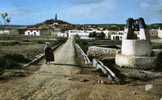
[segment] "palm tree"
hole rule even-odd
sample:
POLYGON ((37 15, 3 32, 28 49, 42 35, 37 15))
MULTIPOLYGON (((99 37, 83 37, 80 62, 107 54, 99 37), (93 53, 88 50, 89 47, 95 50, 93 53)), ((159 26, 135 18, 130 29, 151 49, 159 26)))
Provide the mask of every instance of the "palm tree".
POLYGON ((0 24, 4 25, 4 28, 3 27, 2 31, 5 31, 5 27, 7 27, 5 25, 9 24, 10 22, 11 21, 9 16, 7 12, 3 13, 0 13, 0 18, 1 16, 2 21, 0 21, 0 24))
POLYGON ((8 14, 7 12, 3 13, 0 13, 2 20, 1 24, 3 22, 4 25, 6 25, 10 23, 11 19, 8 14))

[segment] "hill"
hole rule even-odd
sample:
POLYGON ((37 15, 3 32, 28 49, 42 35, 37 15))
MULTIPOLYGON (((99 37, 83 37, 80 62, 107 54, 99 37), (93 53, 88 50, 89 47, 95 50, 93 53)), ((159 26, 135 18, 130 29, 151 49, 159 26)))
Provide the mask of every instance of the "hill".
POLYGON ((76 26, 72 24, 62 20, 58 20, 50 19, 45 21, 32 26, 32 27, 37 28, 48 28, 46 29, 51 28, 58 28, 62 30, 66 30, 71 29, 76 26))

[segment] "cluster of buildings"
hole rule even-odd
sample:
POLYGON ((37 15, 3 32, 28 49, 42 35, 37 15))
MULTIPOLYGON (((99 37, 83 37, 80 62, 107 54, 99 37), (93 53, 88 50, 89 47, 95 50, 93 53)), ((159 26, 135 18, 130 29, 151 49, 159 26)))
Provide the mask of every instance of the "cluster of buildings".
MULTIPOLYGON (((16 35, 33 36, 45 36, 50 35, 50 36, 67 37, 71 37, 75 35, 79 35, 82 38, 86 39, 90 38, 89 35, 91 33, 99 34, 104 33, 105 35, 104 39, 117 40, 122 40, 123 36, 126 34, 128 29, 126 27, 124 30, 116 31, 109 30, 98 27, 88 26, 90 27, 84 28, 84 26, 79 26, 79 28, 78 29, 78 25, 73 25, 58 19, 56 13, 55 19, 48 20, 42 23, 32 26, 22 26, 10 25, 6 26, 4 25, 0 25, 0 35, 3 34, 12 35, 16 35)), ((162 38, 162 31, 159 27, 159 29, 154 29, 148 30, 149 33, 151 38, 155 39, 162 38)), ((136 33, 138 38, 139 37, 140 39, 139 31, 135 31, 135 35, 136 33)))
POLYGON ((4 27, 0 27, 0 35, 17 35, 32 36, 43 36, 50 35, 54 35, 58 32, 60 32, 60 30, 58 29, 54 29, 50 28, 52 29, 40 28, 31 28, 19 26, 20 27, 15 26, 17 27, 13 26, 8 26, 4 27))
MULTIPOLYGON (((33 36, 40 36, 51 35, 61 37, 71 37, 75 35, 79 35, 82 38, 87 39, 89 38, 89 34, 93 32, 95 32, 97 34, 104 33, 105 35, 105 39, 118 40, 122 40, 123 35, 125 34, 127 29, 126 29, 122 31, 103 30, 98 30, 93 28, 86 30, 76 30, 78 29, 70 30, 62 31, 61 29, 57 28, 31 28, 24 26, 8 26, 2 27, 1 25, 0 30, 0 35, 3 34, 12 35, 16 35, 33 36)), ((148 31, 150 35, 150 37, 154 39, 158 38, 162 38, 162 30, 160 29, 152 29, 148 31)), ((139 33, 140 32, 136 31, 135 32, 137 35, 138 37, 139 33)))
MULTIPOLYGON (((104 33, 105 35, 105 39, 116 40, 122 40, 123 36, 127 33, 127 29, 125 28, 124 30, 120 31, 105 30, 89 29, 91 30, 70 30, 66 31, 63 33, 62 33, 59 35, 57 36, 65 36, 65 38, 68 34, 68 38, 69 37, 76 35, 79 35, 80 37, 85 39, 90 38, 89 35, 90 33, 95 32, 97 34, 104 33)), ((150 29, 152 30, 148 30, 149 35, 150 33, 150 38, 153 39, 158 39, 162 38, 162 30, 160 29, 150 29)), ((135 31, 135 34, 137 34, 137 37, 140 38, 140 34, 139 31, 135 31)))

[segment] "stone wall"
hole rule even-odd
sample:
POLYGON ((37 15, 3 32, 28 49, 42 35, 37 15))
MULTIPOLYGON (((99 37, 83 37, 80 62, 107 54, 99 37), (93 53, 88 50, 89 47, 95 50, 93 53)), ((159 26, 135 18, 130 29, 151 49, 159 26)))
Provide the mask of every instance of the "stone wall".
POLYGON ((125 67, 139 69, 148 69, 155 68, 155 63, 156 57, 150 57, 144 56, 146 57, 136 56, 130 56, 119 54, 117 54, 116 57, 115 61, 117 65, 121 67, 125 67))
POLYGON ((100 60, 107 59, 114 59, 116 54, 116 52, 120 51, 119 50, 115 48, 109 48, 101 47, 91 46, 88 48, 87 55, 91 58, 95 58, 100 60))
POLYGON ((78 44, 74 43, 74 46, 76 55, 79 59, 81 64, 84 65, 90 65, 91 63, 90 59, 88 57, 80 47, 78 44))

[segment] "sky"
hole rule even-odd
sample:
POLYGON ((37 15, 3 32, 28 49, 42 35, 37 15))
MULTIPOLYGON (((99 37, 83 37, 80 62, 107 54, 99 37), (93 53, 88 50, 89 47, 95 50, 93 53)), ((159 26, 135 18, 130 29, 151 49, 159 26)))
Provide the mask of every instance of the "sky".
POLYGON ((142 17, 145 19, 146 23, 161 23, 162 21, 162 0, 0 0, 0 13, 7 12, 11 18, 11 23, 9 24, 30 25, 38 23, 39 23, 48 19, 54 18, 56 13, 58 14, 59 19, 75 24, 105 24, 120 23, 118 24, 126 23, 127 18, 131 17, 133 18, 137 18, 142 17))

